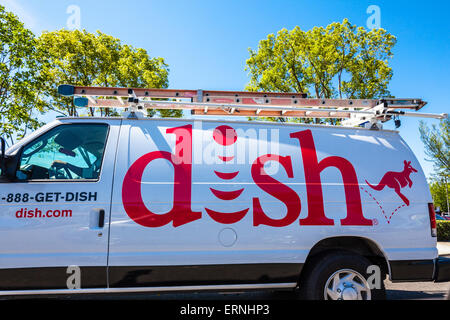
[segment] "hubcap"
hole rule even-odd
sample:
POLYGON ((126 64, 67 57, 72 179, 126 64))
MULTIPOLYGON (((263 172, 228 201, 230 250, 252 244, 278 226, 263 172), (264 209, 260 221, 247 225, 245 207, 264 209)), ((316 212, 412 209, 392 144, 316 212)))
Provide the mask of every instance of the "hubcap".
POLYGON ((371 300, 371 291, 369 286, 366 280, 362 275, 355 271, 350 269, 343 269, 339 270, 330 276, 327 281, 324 290, 324 296, 325 300, 371 300))

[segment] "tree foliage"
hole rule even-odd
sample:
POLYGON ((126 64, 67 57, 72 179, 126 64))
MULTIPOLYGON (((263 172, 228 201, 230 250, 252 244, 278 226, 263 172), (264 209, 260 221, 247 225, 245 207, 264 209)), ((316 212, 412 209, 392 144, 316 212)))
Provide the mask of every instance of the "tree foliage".
POLYGON ((420 123, 419 130, 421 139, 424 144, 425 149, 425 153, 428 158, 426 160, 433 162, 435 173, 432 181, 430 184, 430 189, 435 205, 440 207, 443 212, 448 212, 449 194, 448 196, 450 176, 450 133, 449 127, 450 121, 448 117, 445 119, 440 121, 439 125, 432 125, 430 129, 422 120, 420 123))
POLYGON ((8 142, 13 143, 15 138, 19 138, 26 134, 28 129, 34 129, 40 125, 37 119, 37 114, 44 111, 45 107, 44 101, 40 99, 42 90, 42 79, 37 76, 41 61, 41 56, 39 52, 36 48, 36 40, 34 35, 31 31, 27 30, 15 15, 6 11, 4 7, 0 5, 0 112, 2 120, 0 126, 0 132, 2 136, 6 136, 8 142))
MULTIPOLYGON (((69 84, 85 86, 131 87, 138 88, 146 87, 153 88, 166 88, 168 84, 168 67, 163 58, 151 58, 146 50, 121 43, 118 39, 100 32, 90 33, 85 30, 81 31, 77 30, 72 31, 62 30, 43 33, 38 39, 38 49, 46 55, 48 62, 42 69, 42 77, 46 79, 45 84, 45 91, 50 98, 50 102, 55 111, 65 115, 77 116, 78 112, 73 103, 72 99, 62 97, 57 94, 57 87, 61 84, 69 84)), ((159 115, 164 116, 170 115, 181 117, 181 111, 160 110, 159 115)), ((88 115, 94 115, 95 110, 91 109, 88 115)))
MULTIPOLYGON (((37 116, 49 110, 53 110, 63 115, 78 116, 78 110, 74 107, 72 99, 62 97, 57 94, 57 87, 61 84, 69 84, 87 86, 145 87, 164 88, 168 87, 168 67, 163 58, 151 58, 146 50, 124 44, 118 39, 100 32, 74 31, 62 30, 43 33, 38 39, 31 31, 27 30, 17 17, 0 5, 0 112, 2 120, 0 124, 0 134, 7 137, 10 144, 14 143, 15 139, 23 137, 29 129, 35 129, 42 125, 37 116)), ((182 117, 182 110, 151 110, 150 115, 182 117)), ((95 110, 90 109, 87 115, 95 115, 95 110)), ((115 114, 114 110, 105 110, 106 114, 115 114)))
POLYGON ((316 27, 307 31, 303 31, 297 26, 292 30, 282 29, 275 35, 270 33, 266 39, 261 40, 257 51, 249 49, 250 57, 246 63, 251 79, 246 89, 254 91, 304 92, 319 98, 372 98, 384 96, 389 94, 387 87, 392 75, 392 68, 387 64, 392 55, 392 48, 396 42, 395 37, 382 29, 375 29, 368 31, 363 28, 351 25, 346 18, 342 23, 333 23, 325 27, 316 27))
POLYGON ((448 192, 450 188, 449 183, 447 183, 443 180, 434 179, 430 184, 430 191, 432 195, 435 208, 440 208, 441 212, 449 212, 448 209, 448 192))
POLYGON ((437 175, 441 177, 450 177, 450 130, 449 128, 450 120, 448 117, 440 122, 438 126, 432 125, 430 129, 422 120, 420 123, 419 130, 421 139, 424 144, 425 149, 425 153, 428 158, 427 160, 433 162, 437 175))
POLYGON ((260 41, 257 50, 249 49, 250 56, 246 63, 246 69, 249 73, 250 79, 246 89, 252 91, 262 91, 301 92, 317 98, 337 98, 362 99, 377 98, 390 95, 388 85, 393 73, 388 63, 393 56, 392 49, 396 42, 396 38, 382 29, 367 30, 350 24, 345 18, 342 23, 335 22, 325 27, 316 27, 307 31, 303 31, 297 26, 292 30, 282 29, 276 34, 269 34, 266 39, 260 41))

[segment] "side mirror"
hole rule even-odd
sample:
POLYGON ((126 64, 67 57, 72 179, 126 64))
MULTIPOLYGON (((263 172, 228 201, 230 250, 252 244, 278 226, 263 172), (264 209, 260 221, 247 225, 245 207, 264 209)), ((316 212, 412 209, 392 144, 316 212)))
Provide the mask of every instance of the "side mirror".
POLYGON ((21 159, 24 147, 22 145, 19 150, 13 155, 6 158, 6 177, 10 180, 17 180, 16 173, 19 168, 20 163, 20 159, 21 159))
POLYGON ((14 155, 5 155, 5 149, 6 143, 4 139, 0 137, 0 151, 1 153, 0 158, 1 178, 9 180, 9 181, 16 180, 16 173, 18 169, 21 156, 23 152, 23 146, 18 149, 14 155))

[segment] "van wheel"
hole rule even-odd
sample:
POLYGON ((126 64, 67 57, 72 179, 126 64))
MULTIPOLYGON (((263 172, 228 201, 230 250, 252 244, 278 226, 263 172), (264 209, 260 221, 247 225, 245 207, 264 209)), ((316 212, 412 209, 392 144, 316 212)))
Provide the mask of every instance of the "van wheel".
POLYGON ((380 285, 378 289, 371 289, 372 286, 368 283, 367 279, 370 275, 367 274, 367 268, 373 264, 366 258, 362 256, 347 252, 333 252, 313 259, 309 262, 301 276, 299 298, 309 300, 382 300, 386 298, 384 283, 385 275, 381 273, 380 285))

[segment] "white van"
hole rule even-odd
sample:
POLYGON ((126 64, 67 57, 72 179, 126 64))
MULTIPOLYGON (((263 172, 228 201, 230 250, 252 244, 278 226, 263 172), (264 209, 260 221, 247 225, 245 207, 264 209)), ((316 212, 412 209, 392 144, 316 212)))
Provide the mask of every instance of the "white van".
POLYGON ((46 125, 7 150, 2 160, 0 234, 0 295, 30 294, 205 290, 298 289, 305 299, 372 299, 384 297, 384 288, 380 280, 387 274, 392 281, 449 281, 449 262, 437 257, 435 219, 430 192, 423 172, 414 154, 396 131, 303 124, 175 119, 85 118, 60 118, 46 125))

